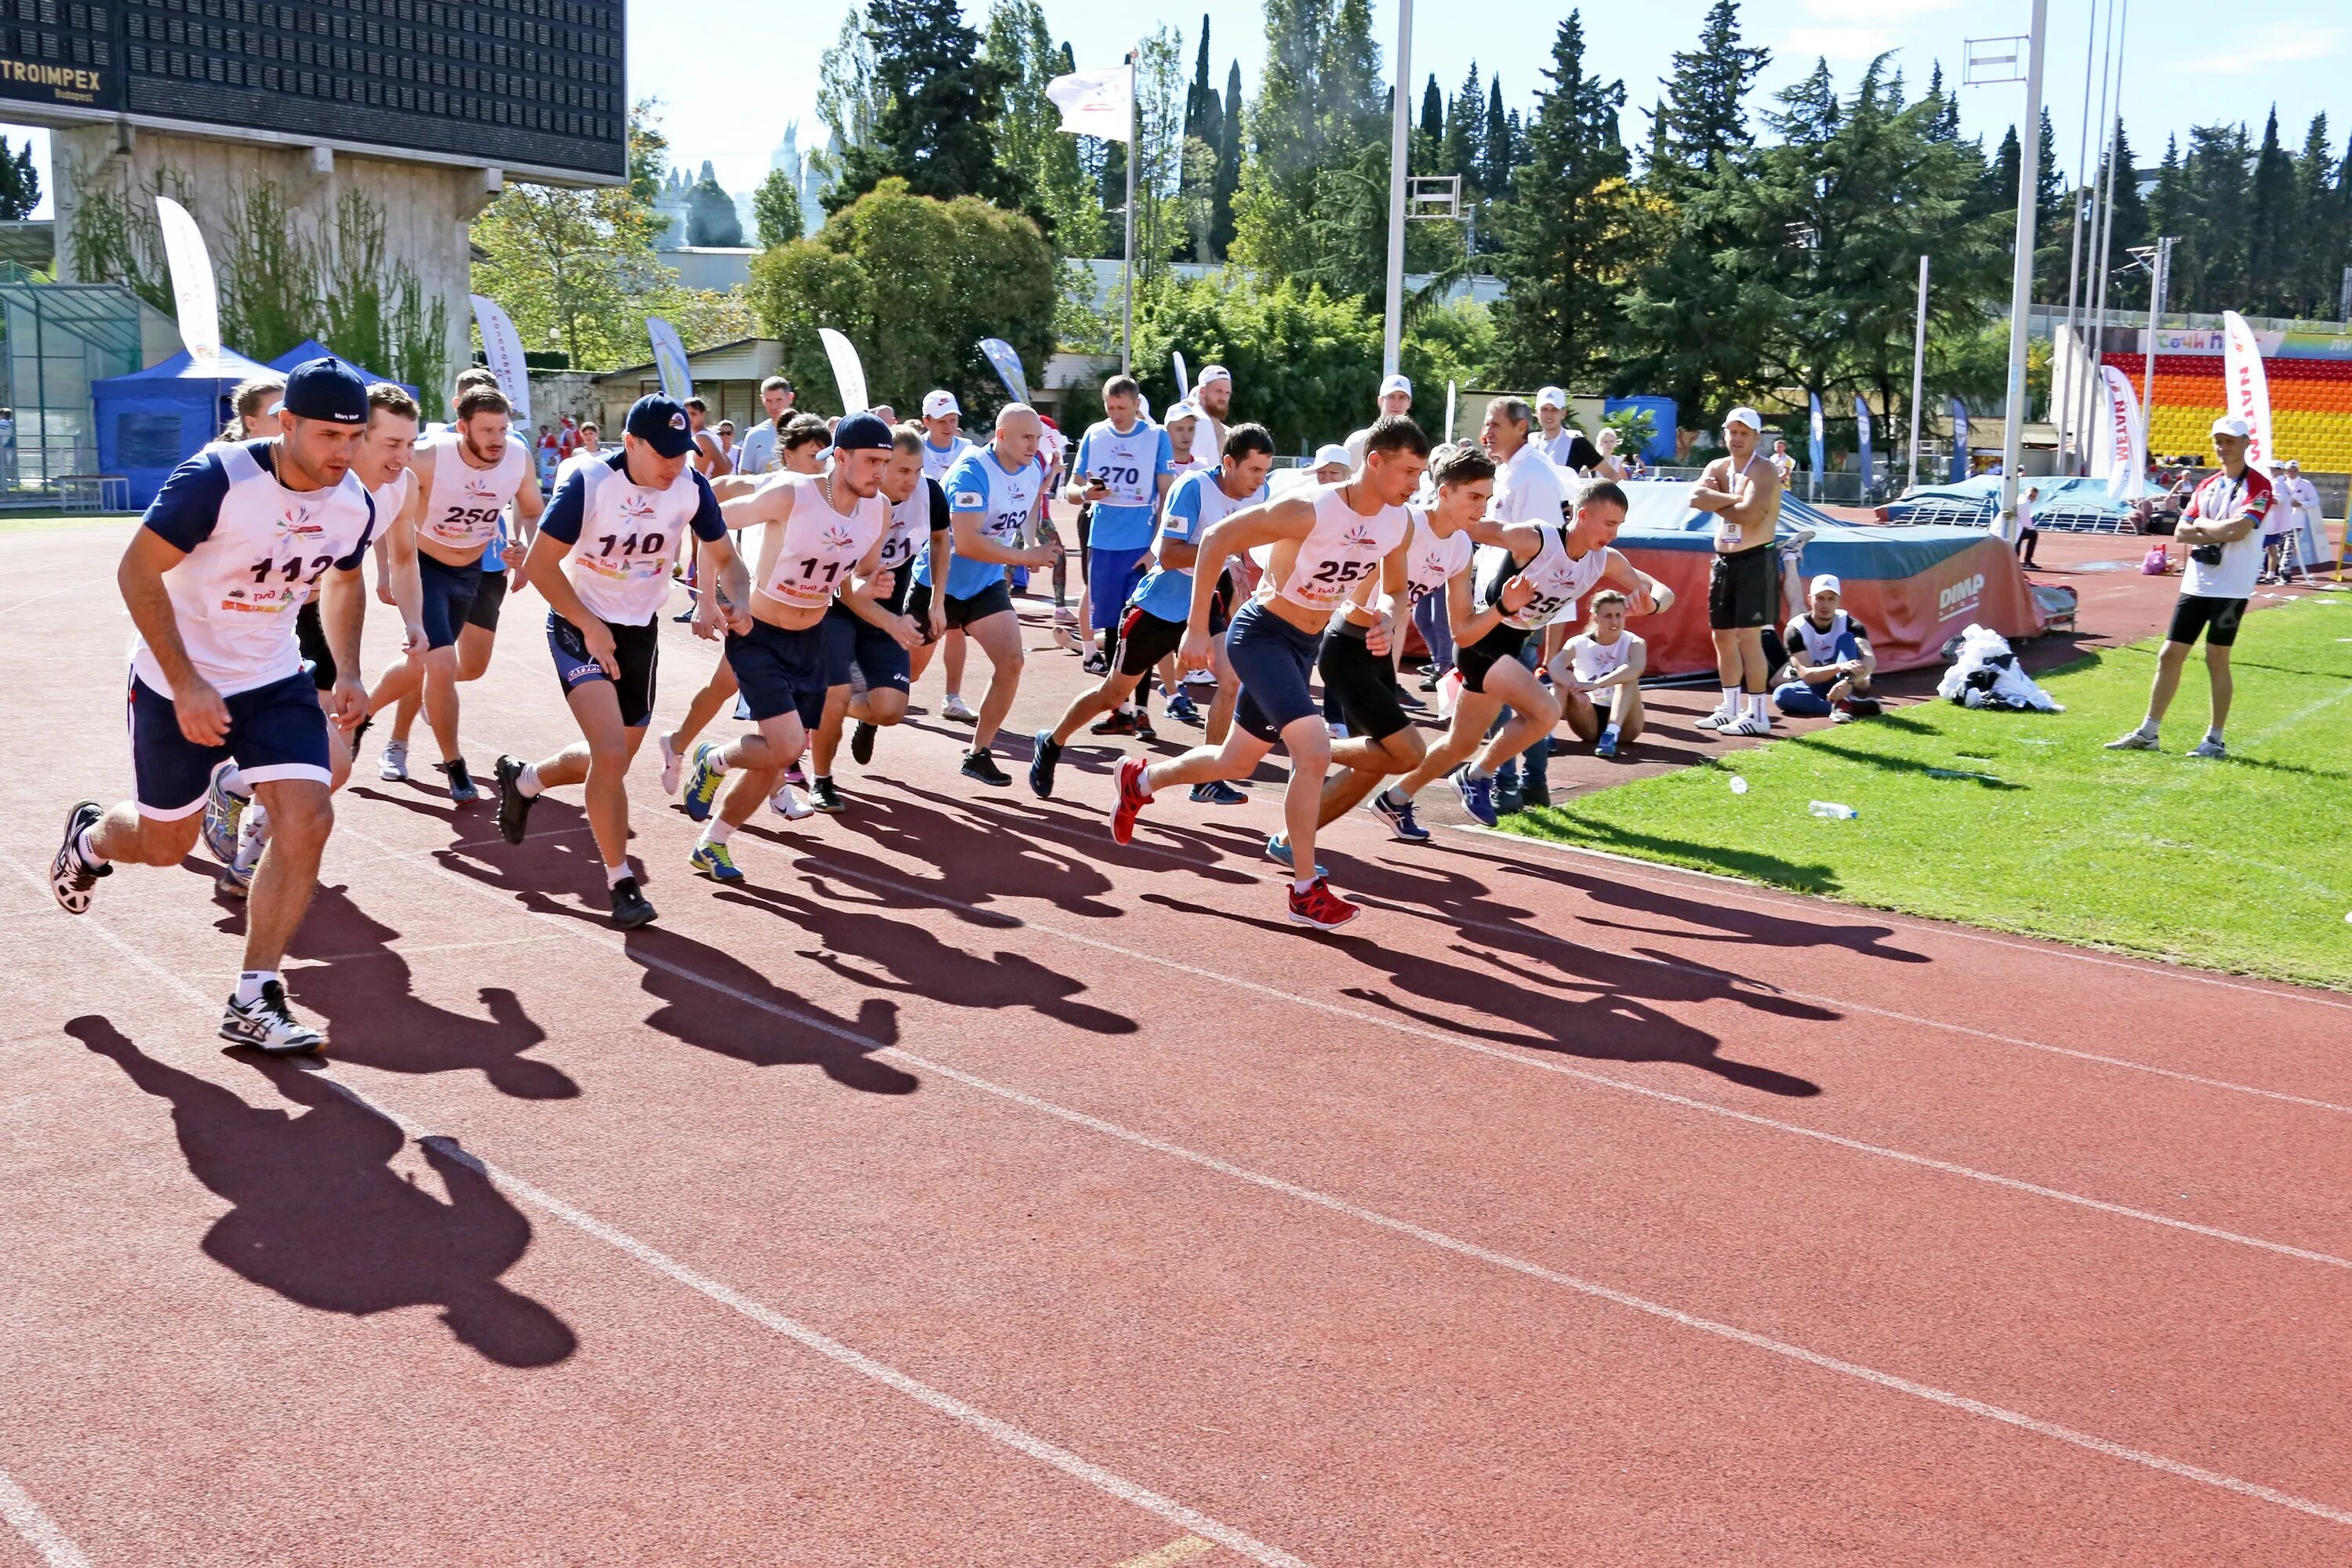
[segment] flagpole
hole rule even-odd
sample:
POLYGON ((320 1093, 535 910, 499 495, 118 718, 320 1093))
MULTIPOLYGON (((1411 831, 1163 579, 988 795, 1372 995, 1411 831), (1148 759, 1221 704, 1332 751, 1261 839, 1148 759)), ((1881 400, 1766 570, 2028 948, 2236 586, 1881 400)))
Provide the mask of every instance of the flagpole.
POLYGON ((1405 258, 1405 196, 1410 150, 1410 58, 1412 0, 1400 0, 1393 89, 1391 159, 1383 336, 1383 375, 1395 374, 1400 369, 1402 314, 1405 258))
POLYGON ((1132 374, 1132 344, 1134 316, 1134 278, 1135 213, 1137 197, 1139 121, 1137 68, 1139 52, 1131 50, 1127 58, 1129 73, 1129 114, 1127 191, 1123 264, 1124 320, 1121 358, 1122 374, 1132 374))
POLYGON ((1910 452, 1906 491, 1917 487, 1918 450, 1922 430, 1921 402, 1924 380, 1924 344, 1927 321, 1929 271, 1929 257, 1923 253, 1920 259, 1915 339, 1914 375, 1910 403, 1910 452))
POLYGON ((2005 387, 2001 499, 1999 522, 2001 537, 2014 541, 2027 395, 2027 356, 2034 255, 2040 118, 2045 55, 2048 0, 2032 0, 2029 42, 2027 92, 2020 135, 2020 173, 2014 236, 2009 355, 2005 387))

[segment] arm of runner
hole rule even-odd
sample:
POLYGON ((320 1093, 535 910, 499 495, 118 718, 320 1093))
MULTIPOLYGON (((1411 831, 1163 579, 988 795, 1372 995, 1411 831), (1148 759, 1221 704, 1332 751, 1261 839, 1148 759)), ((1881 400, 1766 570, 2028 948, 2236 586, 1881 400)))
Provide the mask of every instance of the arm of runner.
POLYGON ((563 570, 563 562, 581 534, 584 521, 585 479, 577 468, 558 485, 556 495, 542 514, 537 534, 523 562, 524 575, 556 615, 578 630, 588 651, 612 679, 617 679, 620 673, 612 636, 602 618, 587 610, 563 570))
POLYGON ((952 519, 944 488, 928 479, 924 481, 930 496, 929 561, 934 590, 929 596, 926 630, 931 641, 945 637, 945 584, 953 556, 953 534, 952 519))
POLYGON ((526 551, 535 535, 539 521, 543 513, 546 501, 536 473, 527 468, 513 499, 515 527, 514 543, 526 551))
POLYGON ((923 643, 922 632, 908 616, 890 612, 885 602, 895 587, 897 573, 880 565, 887 533, 877 541, 853 571, 852 581, 845 584, 839 596, 854 615, 890 635, 902 647, 911 651, 923 643))
MULTIPOLYGON (((734 545, 730 521, 707 481, 697 478, 699 507, 688 525, 702 552, 702 558, 715 575, 712 592, 698 595, 694 630, 698 637, 714 637, 719 625, 740 635, 751 630, 751 587, 748 567, 734 545)), ((787 498, 782 506, 788 511, 790 489, 779 486, 775 490, 787 498)))
POLYGON ((421 655, 429 642, 423 625, 421 576, 415 536, 416 525, 424 511, 426 490, 425 484, 412 482, 401 513, 383 524, 377 543, 383 552, 378 560, 385 591, 383 596, 399 610, 405 631, 404 652, 421 655))
POLYGON ((1410 615, 1410 586, 1408 564, 1412 534, 1408 529, 1404 540, 1383 559, 1379 579, 1378 604, 1372 607, 1377 617, 1368 628, 1366 641, 1368 651, 1382 657, 1389 654, 1396 637, 1396 629, 1410 615))
POLYGON ((221 744, 226 738, 229 720, 225 701, 214 688, 194 671, 180 637, 175 611, 163 580, 163 574, 180 563, 187 552, 145 526, 135 533, 118 568, 118 585, 134 625, 171 687, 175 714, 184 738, 204 747, 221 744))
MULTIPOLYGON (((352 552, 332 564, 321 581, 320 623, 336 665, 331 721, 349 733, 368 715, 368 696, 360 676, 362 643, 367 596, 362 567, 368 552, 368 540, 365 535, 352 552)), ((373 516, 372 500, 369 535, 384 523, 373 516)))
MULTIPOLYGON (((983 563, 1018 566, 1050 565, 1051 547, 1006 546, 990 538, 985 530, 985 512, 979 510, 956 510, 952 514, 953 552, 983 563)), ((935 571, 934 583, 944 583, 935 571)))
POLYGON ((1629 616, 1665 613, 1675 604, 1675 595, 1666 585, 1637 568, 1619 551, 1612 547, 1607 550, 1606 560, 1601 581, 1625 593, 1628 599, 1627 612, 1629 616))
POLYGON ((722 504, 750 496, 761 488, 768 476, 735 472, 709 481, 715 496, 722 504))

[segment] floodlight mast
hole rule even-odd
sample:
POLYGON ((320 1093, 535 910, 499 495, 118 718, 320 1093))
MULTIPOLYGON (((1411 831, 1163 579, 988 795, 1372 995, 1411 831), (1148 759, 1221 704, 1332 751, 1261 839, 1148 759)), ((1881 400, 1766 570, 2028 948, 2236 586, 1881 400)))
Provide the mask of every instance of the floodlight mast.
MULTIPOLYGON (((2019 130, 2020 158, 2012 277, 2011 333, 2004 415, 2001 500, 1998 524, 2003 537, 2014 540, 2027 388, 2027 355, 2035 239, 2036 200, 2039 173, 2039 135, 2047 26, 2048 0, 2032 0, 2026 54, 2026 101, 2019 130)), ((1976 40, 1969 40, 1971 73, 1980 61, 1986 66, 2014 65, 2015 56, 1975 56, 1976 40)))

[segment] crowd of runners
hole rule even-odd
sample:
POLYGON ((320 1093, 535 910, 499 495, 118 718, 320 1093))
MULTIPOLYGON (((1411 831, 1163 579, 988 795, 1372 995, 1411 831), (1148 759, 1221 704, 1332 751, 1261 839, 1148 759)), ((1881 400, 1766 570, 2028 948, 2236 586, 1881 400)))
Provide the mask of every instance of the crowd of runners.
MULTIPOLYGON (((1400 841, 1426 842, 1416 797, 1442 785, 1480 823, 1546 800, 1544 762, 1559 730, 1612 758, 1642 735, 1645 645, 1630 624, 1671 607, 1673 595, 1612 546, 1629 508, 1619 458, 1563 425, 1564 395, 1494 400, 1475 441, 1434 447, 1411 416, 1411 384, 1390 377, 1370 425, 1283 470, 1265 426, 1234 417, 1234 378, 1218 365, 1157 423, 1132 378, 1104 384, 1105 417, 1072 441, 1024 403, 1003 405, 982 441, 965 437, 955 396, 935 390, 907 424, 886 407, 828 420, 796 411, 782 379, 762 387, 767 417, 731 445, 707 427, 699 400, 639 399, 613 445, 588 434, 546 487, 506 395, 484 369, 457 379, 448 424, 426 428, 409 394, 325 358, 240 389, 232 426, 166 481, 122 557, 118 580, 134 625, 129 700, 135 792, 128 801, 73 806, 50 876, 58 903, 79 914, 118 865, 176 865, 202 840, 218 860, 220 889, 247 901, 245 963, 220 1033, 268 1052, 311 1051, 323 1039, 289 1009, 278 967, 311 898, 339 789, 372 726, 383 725, 377 774, 404 780, 420 711, 453 802, 494 797, 499 833, 519 846, 547 792, 578 790, 618 927, 656 919, 629 856, 631 766, 654 735, 663 790, 700 826, 690 868, 720 883, 742 880, 729 842, 763 806, 792 821, 851 808, 835 778, 842 751, 865 768, 937 654, 945 668, 940 716, 971 726, 960 772, 982 790, 1015 785, 995 757, 1027 657, 1014 595, 1039 575, 1051 584, 1055 637, 1097 679, 1028 742, 1027 786, 1041 799, 1067 794, 1058 765, 1070 746, 1155 739, 1150 703, 1202 736, 1181 755, 1126 755, 1100 807, 1123 845, 1146 809, 1236 805, 1270 751, 1287 753, 1282 823, 1265 852, 1290 870, 1288 918, 1324 930, 1359 915, 1315 861, 1318 831, 1363 805, 1400 841), (488 669, 504 605, 526 588, 544 601, 548 656, 580 739, 545 757, 500 755, 481 783, 461 750, 461 689, 488 669), (708 676, 661 728, 660 626, 685 584, 693 633, 716 644, 708 676), (363 682, 361 636, 371 597, 401 617, 399 658, 363 682), (1051 505, 1077 507, 1077 607, 1051 505), (962 699, 971 647, 989 666, 976 709, 962 699), (1428 659, 1412 694, 1404 655, 1418 641, 1428 659)), ((1752 410, 1734 409, 1692 504, 1720 518, 1711 602, 1725 695, 1703 726, 1747 735, 1770 731, 1759 634, 1780 604, 1773 542, 1781 481, 1752 410)))

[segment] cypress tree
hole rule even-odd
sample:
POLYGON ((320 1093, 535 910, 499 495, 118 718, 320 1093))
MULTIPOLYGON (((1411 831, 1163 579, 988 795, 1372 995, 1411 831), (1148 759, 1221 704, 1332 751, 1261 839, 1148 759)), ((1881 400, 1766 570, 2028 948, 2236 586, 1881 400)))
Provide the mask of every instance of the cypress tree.
POLYGON ((2294 279, 2302 264, 2298 242, 2302 226, 2294 166, 2280 142, 2275 105, 2269 113, 2252 177, 2246 279, 2252 310, 2268 315, 2293 314, 2294 279))
POLYGON ((1218 150, 1217 174, 1213 196, 1211 239, 1213 252, 1221 259, 1227 255, 1234 236, 1234 201, 1239 186, 1243 148, 1244 107, 1243 82, 1237 59, 1230 65, 1223 99, 1224 111, 1218 150))

